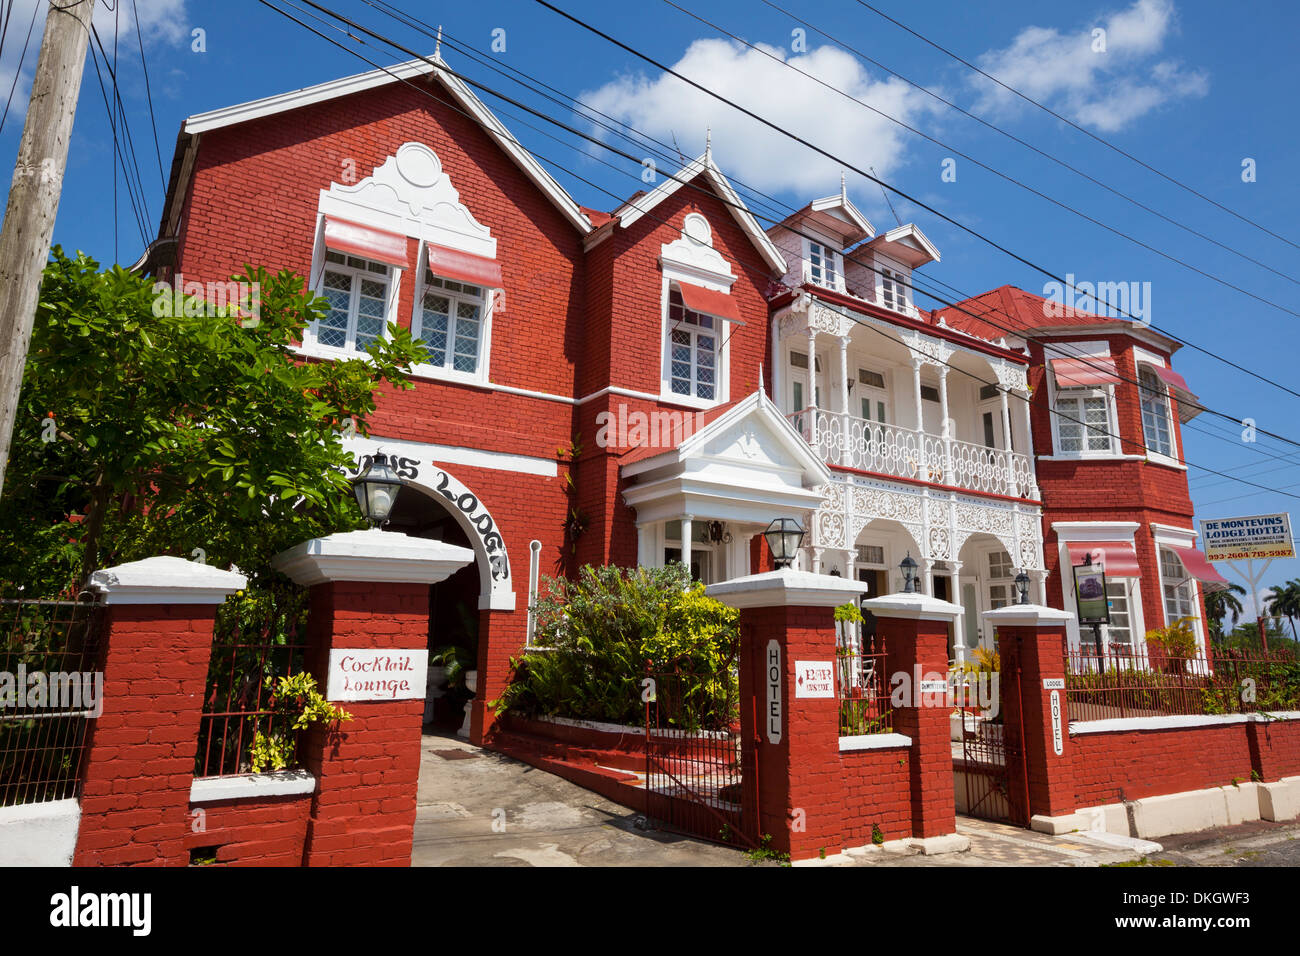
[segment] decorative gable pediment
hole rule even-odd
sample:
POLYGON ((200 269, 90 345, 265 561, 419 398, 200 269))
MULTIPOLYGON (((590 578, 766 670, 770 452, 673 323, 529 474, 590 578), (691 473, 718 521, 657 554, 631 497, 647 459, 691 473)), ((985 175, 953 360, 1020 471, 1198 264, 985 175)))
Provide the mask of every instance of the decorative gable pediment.
POLYGON ((458 192, 435 152, 423 143, 407 142, 368 176, 355 184, 335 183, 321 193, 320 210, 327 216, 334 216, 489 258, 496 258, 496 240, 461 201, 458 192))
POLYGON ((729 291, 736 278, 727 259, 713 246, 712 229, 707 219, 699 213, 690 213, 685 218, 681 237, 670 243, 662 244, 660 262, 664 272, 668 278, 697 284, 720 291, 729 291))

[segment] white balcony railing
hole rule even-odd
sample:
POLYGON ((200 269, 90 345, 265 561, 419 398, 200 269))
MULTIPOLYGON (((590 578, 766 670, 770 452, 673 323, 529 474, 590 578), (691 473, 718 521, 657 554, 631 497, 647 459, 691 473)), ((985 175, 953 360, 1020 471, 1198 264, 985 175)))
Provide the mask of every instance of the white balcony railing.
POLYGON ((911 480, 932 482, 981 493, 1036 499, 1039 495, 1030 459, 1025 455, 934 435, 896 425, 883 424, 844 414, 811 407, 786 416, 812 448, 828 463, 911 480))

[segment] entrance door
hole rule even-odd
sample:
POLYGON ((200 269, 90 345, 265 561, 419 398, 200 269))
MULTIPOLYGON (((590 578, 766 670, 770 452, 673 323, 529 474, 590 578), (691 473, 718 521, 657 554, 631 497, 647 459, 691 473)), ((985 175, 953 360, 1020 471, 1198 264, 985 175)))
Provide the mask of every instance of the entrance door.
POLYGON ((959 662, 969 658, 974 649, 981 646, 991 647, 991 637, 987 643, 984 638, 985 625, 981 615, 985 608, 982 589, 979 577, 962 575, 960 579, 961 603, 963 607, 963 617, 961 622, 962 640, 957 657, 959 662))

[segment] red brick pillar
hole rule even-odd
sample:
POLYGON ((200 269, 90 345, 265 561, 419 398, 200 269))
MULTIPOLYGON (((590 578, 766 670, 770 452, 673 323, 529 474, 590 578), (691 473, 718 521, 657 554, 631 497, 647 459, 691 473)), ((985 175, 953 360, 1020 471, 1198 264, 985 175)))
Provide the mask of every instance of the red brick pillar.
POLYGON ((1073 825, 1073 821, 1062 821, 1055 826, 1049 818, 1066 816, 1075 813, 1075 784, 1072 771, 1065 683, 1065 643, 1066 625, 1073 615, 1063 610, 1037 605, 1010 605, 981 615, 996 628, 999 643, 1001 696, 1006 732, 1023 737, 1020 748, 1008 748, 1007 765, 1011 792, 1022 795, 1011 804, 1022 805, 1028 792, 1028 824, 1051 833, 1073 825))
POLYGON ((741 611, 740 692, 741 696, 742 758, 747 776, 758 774, 757 835, 771 834, 771 849, 790 854, 792 860, 813 859, 842 852, 842 781, 840 776, 838 707, 834 689, 836 639, 833 608, 859 596, 865 588, 859 583, 832 576, 782 569, 710 585, 707 594, 741 611), (801 696, 795 663, 825 664, 831 675, 831 696, 801 696))
POLYGON ((477 686, 471 705, 470 741, 478 746, 492 734, 497 715, 487 703, 501 697, 513 675, 510 659, 520 656, 527 639, 528 610, 497 610, 479 611, 478 664, 477 686))
POLYGON ((246 586, 244 576, 173 557, 154 557, 94 573, 91 587, 103 595, 106 617, 100 637, 100 658, 104 679, 102 710, 89 729, 84 758, 80 824, 73 865, 188 865, 184 839, 190 829, 189 802, 216 609, 228 595, 246 586))
POLYGON ((923 594, 898 593, 866 601, 862 605, 877 617, 877 635, 883 638, 891 689, 895 696, 894 731, 912 738, 911 775, 912 833, 929 850, 965 848, 965 838, 951 839, 956 830, 955 791, 950 734, 950 704, 948 700, 948 627, 961 613, 961 607, 923 594))
POLYGON ((275 557, 273 565, 301 584, 311 585, 307 664, 328 698, 354 718, 326 729, 315 725, 304 742, 304 766, 317 779, 304 850, 304 865, 409 865, 416 805, 428 651, 428 587, 473 560, 472 550, 384 531, 359 531, 310 540, 275 557))

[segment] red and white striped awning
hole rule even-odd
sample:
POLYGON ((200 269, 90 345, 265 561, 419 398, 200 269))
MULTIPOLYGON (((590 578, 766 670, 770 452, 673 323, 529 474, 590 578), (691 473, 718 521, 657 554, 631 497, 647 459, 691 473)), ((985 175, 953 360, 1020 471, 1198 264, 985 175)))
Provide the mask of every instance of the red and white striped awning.
POLYGON ((1086 541, 1084 542, 1067 542, 1067 548, 1071 565, 1076 566, 1084 564, 1086 557, 1090 556, 1093 565, 1100 565, 1109 577, 1140 577, 1140 571, 1134 544, 1130 541, 1086 541))
POLYGON ((693 311, 715 316, 732 321, 740 322, 741 318, 735 300, 727 293, 684 282, 677 282, 685 307, 693 311))
POLYGON ((1155 375, 1169 387, 1178 403, 1179 420, 1184 423, 1195 417, 1202 411, 1197 396, 1191 391, 1182 375, 1167 367, 1153 364, 1147 365, 1155 375))
POLYGON ((1057 358, 1049 361, 1056 381, 1056 388, 1089 387, 1117 382, 1119 378, 1114 360, 1107 356, 1089 356, 1073 358, 1057 358))
POLYGON ((1175 552, 1190 576, 1201 582, 1203 589, 1207 591, 1222 590, 1228 587, 1229 583, 1213 566, 1204 553, 1191 546, 1182 547, 1170 545, 1169 548, 1175 552))
POLYGON ((429 270, 435 275, 444 278, 494 289, 503 287, 501 266, 497 260, 431 243, 426 243, 429 270))
POLYGON ((327 249, 403 268, 409 268, 406 237, 337 218, 326 217, 324 240, 327 249))

